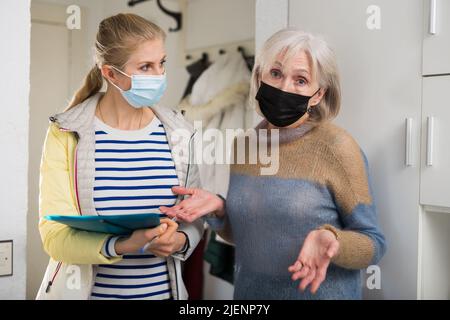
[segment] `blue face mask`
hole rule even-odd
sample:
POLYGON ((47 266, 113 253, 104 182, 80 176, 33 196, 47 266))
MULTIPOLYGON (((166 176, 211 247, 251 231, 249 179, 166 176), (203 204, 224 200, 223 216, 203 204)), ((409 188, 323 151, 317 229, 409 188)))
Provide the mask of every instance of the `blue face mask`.
POLYGON ((166 74, 160 75, 129 75, 115 67, 111 66, 116 70, 126 76, 131 78, 131 87, 129 90, 125 91, 118 87, 118 86, 111 82, 121 93, 126 101, 131 105, 136 108, 141 108, 147 106, 152 106, 158 103, 163 95, 167 86, 166 78, 166 74))

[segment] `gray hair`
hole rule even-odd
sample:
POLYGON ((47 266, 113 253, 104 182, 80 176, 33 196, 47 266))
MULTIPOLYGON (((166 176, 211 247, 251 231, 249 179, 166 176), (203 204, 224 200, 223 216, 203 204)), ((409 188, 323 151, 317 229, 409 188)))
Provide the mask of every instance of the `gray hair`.
POLYGON ((312 65, 312 72, 314 76, 318 81, 320 88, 325 89, 325 94, 320 103, 312 109, 308 122, 312 124, 317 124, 335 118, 338 114, 340 109, 341 99, 340 81, 338 71, 335 55, 333 51, 327 43, 321 38, 302 31, 296 28, 285 28, 275 33, 266 41, 256 57, 251 79, 249 101, 259 114, 261 114, 258 102, 255 97, 260 85, 261 75, 269 70, 276 58, 280 53, 284 54, 284 62, 290 59, 301 51, 305 52, 312 65))

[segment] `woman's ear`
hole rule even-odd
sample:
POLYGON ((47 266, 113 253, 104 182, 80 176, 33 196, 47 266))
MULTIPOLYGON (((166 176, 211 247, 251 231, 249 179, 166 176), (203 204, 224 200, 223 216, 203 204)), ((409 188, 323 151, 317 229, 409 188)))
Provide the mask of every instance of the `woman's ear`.
POLYGON ((327 90, 326 89, 320 88, 318 92, 310 99, 310 106, 314 106, 318 105, 324 96, 327 90))
POLYGON ((102 65, 101 70, 102 75, 106 80, 111 81, 111 80, 115 80, 116 78, 115 74, 111 66, 106 65, 102 65))

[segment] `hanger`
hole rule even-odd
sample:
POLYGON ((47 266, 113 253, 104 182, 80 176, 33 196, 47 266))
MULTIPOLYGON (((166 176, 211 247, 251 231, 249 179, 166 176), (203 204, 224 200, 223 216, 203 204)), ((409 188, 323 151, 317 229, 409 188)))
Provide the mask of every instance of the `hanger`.
MULTIPOLYGON (((199 59, 203 62, 201 63, 208 64, 209 62, 209 56, 207 52, 203 52, 201 58, 199 59)), ((186 60, 191 60, 193 58, 192 55, 188 54, 187 56, 186 54, 186 60)))
POLYGON ((249 70, 252 71, 254 65, 255 57, 253 56, 247 56, 245 52, 245 48, 241 46, 240 45, 237 49, 241 54, 246 63, 249 70))
MULTIPOLYGON (((178 12, 171 11, 164 7, 162 4, 161 0, 157 0, 157 4, 160 10, 162 11, 167 15, 175 19, 176 23, 176 27, 174 28, 169 28, 169 32, 174 32, 178 31, 182 29, 182 14, 178 12)), ((150 0, 129 0, 127 5, 131 7, 135 5, 150 0)))

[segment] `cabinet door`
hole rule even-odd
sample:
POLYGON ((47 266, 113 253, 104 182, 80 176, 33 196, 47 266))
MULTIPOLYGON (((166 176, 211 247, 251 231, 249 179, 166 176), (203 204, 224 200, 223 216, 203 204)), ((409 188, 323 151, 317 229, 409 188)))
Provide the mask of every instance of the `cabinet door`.
POLYGON ((389 246, 386 254, 380 264, 381 278, 381 289, 365 290, 365 297, 376 299, 417 299, 417 262, 420 149, 421 83, 423 0, 338 0, 290 0, 289 24, 314 33, 322 34, 336 51, 342 82, 343 103, 340 114, 336 122, 349 131, 362 147, 368 158, 379 218, 389 246), (411 165, 405 165, 406 140, 410 141, 411 165), (405 135, 405 118, 412 119, 408 123, 412 125, 408 139, 405 135), (373 19, 380 18, 379 29, 371 27, 373 19))
POLYGON ((423 54, 423 75, 450 74, 450 0, 424 0, 424 31, 423 54))
POLYGON ((421 204, 428 205, 446 207, 450 207, 450 102, 448 95, 450 88, 450 74, 449 76, 427 77, 423 79, 422 135, 422 164, 421 177, 420 198, 421 204))

